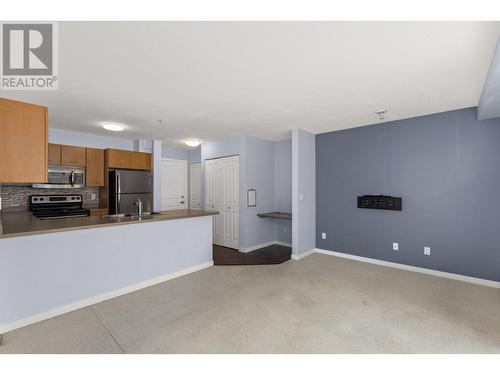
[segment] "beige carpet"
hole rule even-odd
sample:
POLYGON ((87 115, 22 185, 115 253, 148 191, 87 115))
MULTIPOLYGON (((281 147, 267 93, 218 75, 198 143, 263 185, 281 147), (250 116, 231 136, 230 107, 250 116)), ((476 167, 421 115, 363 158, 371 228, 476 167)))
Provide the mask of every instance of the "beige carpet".
POLYGON ((500 353, 500 290, 406 271, 357 262, 320 254, 314 254, 299 261, 289 261, 280 265, 221 267, 214 267, 5 334, 0 353, 307 353, 500 353))

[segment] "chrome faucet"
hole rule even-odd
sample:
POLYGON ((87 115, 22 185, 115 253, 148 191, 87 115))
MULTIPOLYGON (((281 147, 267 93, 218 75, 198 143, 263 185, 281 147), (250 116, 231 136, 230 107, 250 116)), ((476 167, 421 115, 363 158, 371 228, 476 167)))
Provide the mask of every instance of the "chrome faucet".
POLYGON ((142 200, 138 198, 136 202, 135 203, 136 207, 137 205, 138 215, 141 216, 143 215, 143 204, 142 200))

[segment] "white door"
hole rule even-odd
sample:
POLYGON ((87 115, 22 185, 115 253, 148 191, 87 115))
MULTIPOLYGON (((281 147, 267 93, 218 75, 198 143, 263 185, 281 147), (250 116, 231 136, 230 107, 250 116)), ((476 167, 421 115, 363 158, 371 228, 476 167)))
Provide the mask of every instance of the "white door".
POLYGON ((213 221, 213 240, 215 244, 237 249, 239 248, 239 157, 237 156, 215 159, 206 161, 206 171, 205 175, 206 185, 206 209, 219 211, 219 215, 215 215, 213 221))
POLYGON ((161 164, 161 210, 187 209, 187 161, 183 160, 167 159, 162 159, 161 164))
MULTIPOLYGON (((205 174, 205 192, 206 190, 205 199, 206 203, 205 205, 207 210, 220 211, 222 204, 220 196, 222 192, 221 183, 222 178, 221 169, 221 164, 218 159, 206 161, 205 174)), ((213 244, 221 244, 222 240, 222 214, 213 215, 213 244)))
POLYGON ((189 194, 189 198, 190 202, 189 209, 201 209, 201 198, 200 194, 201 186, 201 166, 200 162, 195 164, 190 164, 189 167, 189 187, 190 185, 189 194))

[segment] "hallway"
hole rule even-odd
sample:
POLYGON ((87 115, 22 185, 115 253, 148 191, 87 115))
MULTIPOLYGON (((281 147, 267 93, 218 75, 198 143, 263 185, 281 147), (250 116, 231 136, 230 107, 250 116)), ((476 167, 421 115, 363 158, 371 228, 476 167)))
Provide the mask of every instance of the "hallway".
POLYGON ((229 248, 216 245, 213 245, 213 258, 215 266, 232 265, 230 266, 239 265, 256 265, 279 264, 291 259, 291 248, 289 247, 274 244, 274 245, 269 246, 246 253, 229 248))

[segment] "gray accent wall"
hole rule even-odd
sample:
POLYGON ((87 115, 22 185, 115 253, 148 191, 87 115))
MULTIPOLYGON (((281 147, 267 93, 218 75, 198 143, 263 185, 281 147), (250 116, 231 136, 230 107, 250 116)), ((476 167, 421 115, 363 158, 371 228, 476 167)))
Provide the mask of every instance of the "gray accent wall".
POLYGON ((478 121, 476 107, 317 135, 316 140, 317 197, 316 214, 316 247, 376 259, 491 280, 500 281, 500 202, 497 198, 500 191, 500 119, 478 121), (356 199, 358 195, 374 193, 402 196, 402 212, 364 209, 358 209, 356 199), (424 255, 424 246, 431 246, 431 256, 424 255), (392 242, 399 242, 399 251, 392 251, 392 242), (321 232, 327 233, 327 239, 322 241, 321 232))

